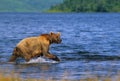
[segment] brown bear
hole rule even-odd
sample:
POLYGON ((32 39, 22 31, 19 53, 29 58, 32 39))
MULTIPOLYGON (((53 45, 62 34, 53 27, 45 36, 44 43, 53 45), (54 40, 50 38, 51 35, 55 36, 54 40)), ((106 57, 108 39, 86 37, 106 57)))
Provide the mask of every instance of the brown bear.
POLYGON ((25 59, 25 61, 28 61, 32 58, 42 56, 56 61, 60 61, 60 59, 56 56, 52 54, 49 53, 49 48, 50 44, 55 43, 59 44, 60 43, 61 43, 60 33, 59 32, 57 33, 50 32, 49 34, 42 34, 39 36, 25 38, 18 43, 14 49, 12 55, 9 60, 9 62, 13 62, 19 57, 21 57, 25 59))

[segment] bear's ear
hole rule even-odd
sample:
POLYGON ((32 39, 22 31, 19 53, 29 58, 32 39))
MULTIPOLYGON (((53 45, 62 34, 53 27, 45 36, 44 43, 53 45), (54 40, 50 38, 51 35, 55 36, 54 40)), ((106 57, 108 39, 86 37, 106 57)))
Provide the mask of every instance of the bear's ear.
POLYGON ((55 33, 51 32, 48 34, 52 35, 55 33))
POLYGON ((60 32, 57 32, 57 35, 60 36, 60 32))

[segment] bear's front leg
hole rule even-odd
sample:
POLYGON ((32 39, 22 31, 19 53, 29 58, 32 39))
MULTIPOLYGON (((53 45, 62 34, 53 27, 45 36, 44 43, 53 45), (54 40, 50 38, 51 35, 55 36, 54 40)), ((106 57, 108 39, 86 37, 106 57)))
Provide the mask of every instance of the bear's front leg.
POLYGON ((60 61, 60 59, 56 56, 54 54, 54 58, 51 58, 51 59, 56 61, 60 61))
POLYGON ((56 61, 60 61, 60 59, 55 55, 48 53, 49 54, 45 54, 45 57, 49 59, 55 60, 56 61))
POLYGON ((42 45, 42 52, 43 56, 49 59, 55 60, 56 61, 60 61, 60 59, 56 56, 54 55, 49 53, 49 46, 44 45, 43 47, 42 45))

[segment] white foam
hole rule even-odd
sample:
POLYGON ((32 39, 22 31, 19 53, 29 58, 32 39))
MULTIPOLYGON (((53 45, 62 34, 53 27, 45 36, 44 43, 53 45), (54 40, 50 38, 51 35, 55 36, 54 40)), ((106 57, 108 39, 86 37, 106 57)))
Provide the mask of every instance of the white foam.
POLYGON ((35 59, 31 59, 29 62, 25 62, 26 64, 35 63, 59 63, 57 61, 49 60, 42 57, 39 57, 35 59))

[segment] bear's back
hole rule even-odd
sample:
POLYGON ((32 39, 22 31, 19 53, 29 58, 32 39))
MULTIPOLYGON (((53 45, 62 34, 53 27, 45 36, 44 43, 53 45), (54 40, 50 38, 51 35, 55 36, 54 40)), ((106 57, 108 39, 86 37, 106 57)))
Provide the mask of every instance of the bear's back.
POLYGON ((40 41, 38 37, 27 37, 29 38, 25 38, 20 41, 17 45, 17 47, 21 46, 19 47, 23 46, 27 45, 29 45, 27 46, 32 45, 36 43, 40 43, 40 41))
POLYGON ((47 40, 45 36, 37 36, 35 37, 28 37, 21 40, 16 46, 19 47, 25 47, 30 46, 28 47, 33 46, 35 46, 38 45, 36 46, 40 45, 44 45, 42 44, 49 45, 49 41, 47 40))

